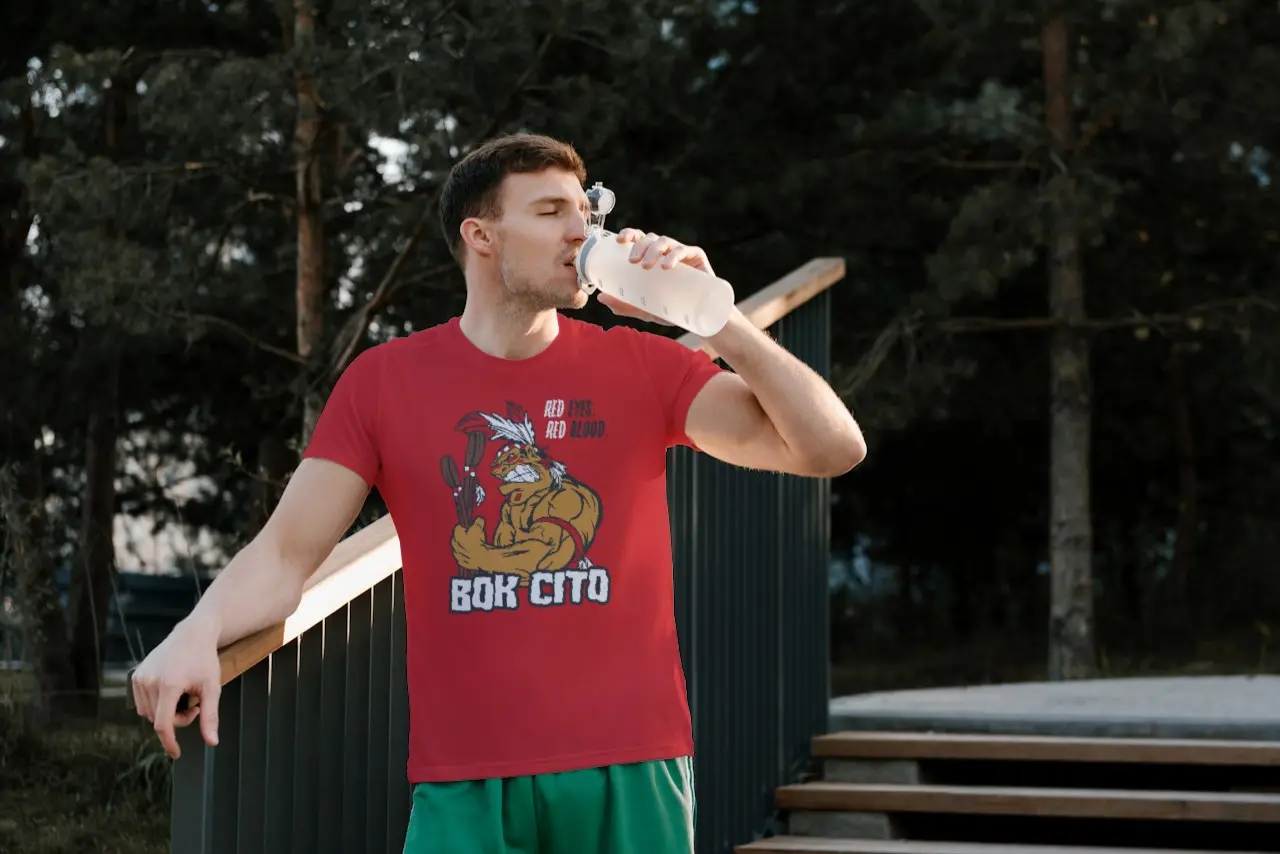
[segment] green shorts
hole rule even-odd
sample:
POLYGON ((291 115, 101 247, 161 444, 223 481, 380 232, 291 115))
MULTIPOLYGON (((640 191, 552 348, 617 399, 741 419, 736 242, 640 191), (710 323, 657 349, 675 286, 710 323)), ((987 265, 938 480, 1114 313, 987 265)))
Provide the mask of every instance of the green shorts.
POLYGON ((422 783, 414 786, 412 807, 403 854, 656 854, 694 854, 695 801, 691 758, 682 758, 541 775, 450 783, 422 783))

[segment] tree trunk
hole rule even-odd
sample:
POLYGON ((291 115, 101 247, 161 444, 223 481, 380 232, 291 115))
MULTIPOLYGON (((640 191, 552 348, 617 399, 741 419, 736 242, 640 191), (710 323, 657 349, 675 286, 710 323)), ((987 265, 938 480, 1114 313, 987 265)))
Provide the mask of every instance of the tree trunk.
MULTIPOLYGON (((115 571, 114 531, 117 454, 120 356, 111 330, 101 329, 88 335, 92 348, 90 355, 95 368, 89 372, 86 398, 89 403, 85 445, 85 476, 81 500, 81 521, 79 541, 80 571, 78 581, 71 588, 71 656, 77 691, 77 706, 85 715, 97 715, 100 696, 106 623, 115 571)), ((113 77, 105 99, 105 145, 108 156, 117 161, 120 157, 128 120, 129 98, 134 84, 123 75, 113 77)), ((119 227, 114 217, 108 216, 102 227, 107 241, 119 240, 119 227)))
POLYGON ((34 722, 49 724, 55 720, 61 707, 53 699, 65 695, 75 687, 68 651, 67 628, 46 537, 45 500, 41 452, 33 449, 25 466, 19 466, 15 490, 5 489, 0 494, 0 519, 3 523, 3 557, 9 561, 16 577, 17 606, 21 621, 23 660, 33 676, 34 692, 28 705, 34 722))
POLYGON ((322 343, 325 290, 324 267, 324 224, 321 205, 323 194, 322 158, 320 149, 323 121, 322 108, 311 69, 314 62, 314 10, 311 0, 294 0, 293 49, 295 53, 297 109, 295 129, 295 163, 297 222, 296 334, 298 354, 308 361, 303 378, 303 417, 301 441, 304 446, 309 440, 323 405, 323 396, 312 380, 320 370, 317 365, 322 343))
POLYGON ((1145 638, 1148 630, 1150 609, 1146 607, 1145 600, 1146 582, 1141 570, 1142 562, 1140 550, 1135 544, 1134 526, 1123 524, 1114 524, 1105 536, 1111 541, 1123 611, 1129 622, 1141 632, 1141 637, 1145 638))
POLYGON ((1191 416, 1190 393, 1184 343, 1176 341, 1172 345, 1167 365, 1171 422, 1178 469, 1178 498, 1175 547, 1171 563, 1170 582, 1170 600, 1176 625, 1186 625, 1192 614, 1190 588, 1190 579, 1194 571, 1199 521, 1198 494, 1198 476, 1195 458, 1195 444, 1191 416))
POLYGON ((914 566, 909 563, 903 563, 898 566, 899 583, 898 591, 900 642, 906 643, 914 639, 915 634, 916 618, 914 599, 915 592, 914 575, 914 566))
POLYGON ((265 525, 279 500, 283 490, 283 485, 297 460, 292 458, 288 444, 280 436, 269 433, 261 438, 258 445, 256 494, 252 522, 255 533, 265 525))
POLYGON ((76 597, 71 645, 72 664, 79 701, 75 705, 87 715, 96 715, 100 696, 107 616, 115 575, 115 558, 113 532, 115 513, 115 479, 117 464, 118 416, 118 356, 108 355, 94 380, 86 439, 85 478, 81 503, 80 555, 81 571, 76 597))
MULTIPOLYGON (((0 565, 12 583, 16 597, 22 658, 34 680, 34 691, 28 707, 34 722, 48 724, 55 719, 59 706, 52 700, 75 687, 69 663, 67 627, 46 532, 43 452, 37 445, 40 423, 38 398, 30 394, 28 389, 10 387, 0 397, 0 565)), ((25 187, 18 182, 0 186, 0 354, 13 369, 24 362, 27 343, 21 317, 20 294, 25 280, 20 271, 34 218, 25 187)), ((28 104, 18 114, 22 131, 18 156, 28 160, 41 156, 37 109, 28 104)))
POLYGON ((973 636, 974 628, 975 593, 974 584, 976 572, 974 566, 962 564, 951 571, 951 625, 954 639, 962 642, 970 640, 973 636))
POLYGON ((1054 155, 1066 172, 1053 177, 1049 247, 1049 307, 1056 324, 1051 336, 1051 453, 1049 554, 1051 569, 1051 590, 1048 669, 1052 680, 1087 678, 1095 674, 1091 552, 1090 483, 1091 386, 1088 339, 1080 323, 1086 318, 1079 249, 1080 241, 1075 218, 1075 178, 1071 171, 1074 137, 1073 96, 1070 72, 1071 36, 1065 14, 1055 10, 1042 30, 1047 125, 1054 155))

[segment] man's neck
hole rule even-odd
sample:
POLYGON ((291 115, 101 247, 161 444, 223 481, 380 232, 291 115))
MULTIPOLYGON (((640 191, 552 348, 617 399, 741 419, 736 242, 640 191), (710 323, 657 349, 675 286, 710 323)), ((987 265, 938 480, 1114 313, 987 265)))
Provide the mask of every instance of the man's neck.
POLYGON ((493 303, 480 297, 474 289, 469 291, 465 307, 460 319, 460 328, 467 339, 481 351, 498 358, 513 360, 530 358, 545 350, 555 339, 559 330, 557 312, 552 309, 537 311, 524 310, 509 303, 493 303))

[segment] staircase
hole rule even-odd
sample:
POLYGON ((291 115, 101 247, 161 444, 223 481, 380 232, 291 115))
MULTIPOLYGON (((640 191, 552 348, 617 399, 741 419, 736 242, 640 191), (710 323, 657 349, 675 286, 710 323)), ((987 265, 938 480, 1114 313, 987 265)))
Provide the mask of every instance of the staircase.
POLYGON ((822 778, 778 788, 774 801, 786 819, 789 833, 737 846, 738 854, 1057 854, 1137 854, 1241 851, 1280 852, 1280 742, 1062 737, 857 731, 820 736, 813 741, 813 756, 822 768, 822 778))

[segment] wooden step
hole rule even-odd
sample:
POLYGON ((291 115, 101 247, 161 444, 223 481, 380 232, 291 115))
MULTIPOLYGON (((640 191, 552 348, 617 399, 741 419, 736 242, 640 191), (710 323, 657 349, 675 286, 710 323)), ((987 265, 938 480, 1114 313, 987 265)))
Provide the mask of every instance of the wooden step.
POLYGON ((779 787, 774 800, 780 809, 795 811, 847 811, 884 814, 903 813, 934 813, 1195 821, 1280 823, 1280 795, 1132 790, 984 787, 980 786, 878 785, 825 782, 815 782, 779 787))
POLYGON ((1197 851, 1185 849, 1152 849, 980 843, 967 843, 901 840, 869 840, 790 836, 778 836, 738 846, 734 849, 737 854, 1221 854, 1221 852, 1197 851))
POLYGON ((1209 765, 1280 766, 1280 742, 1259 741, 1105 738, 848 731, 819 736, 812 740, 813 753, 818 758, 1050 761, 1073 762, 1209 765))

